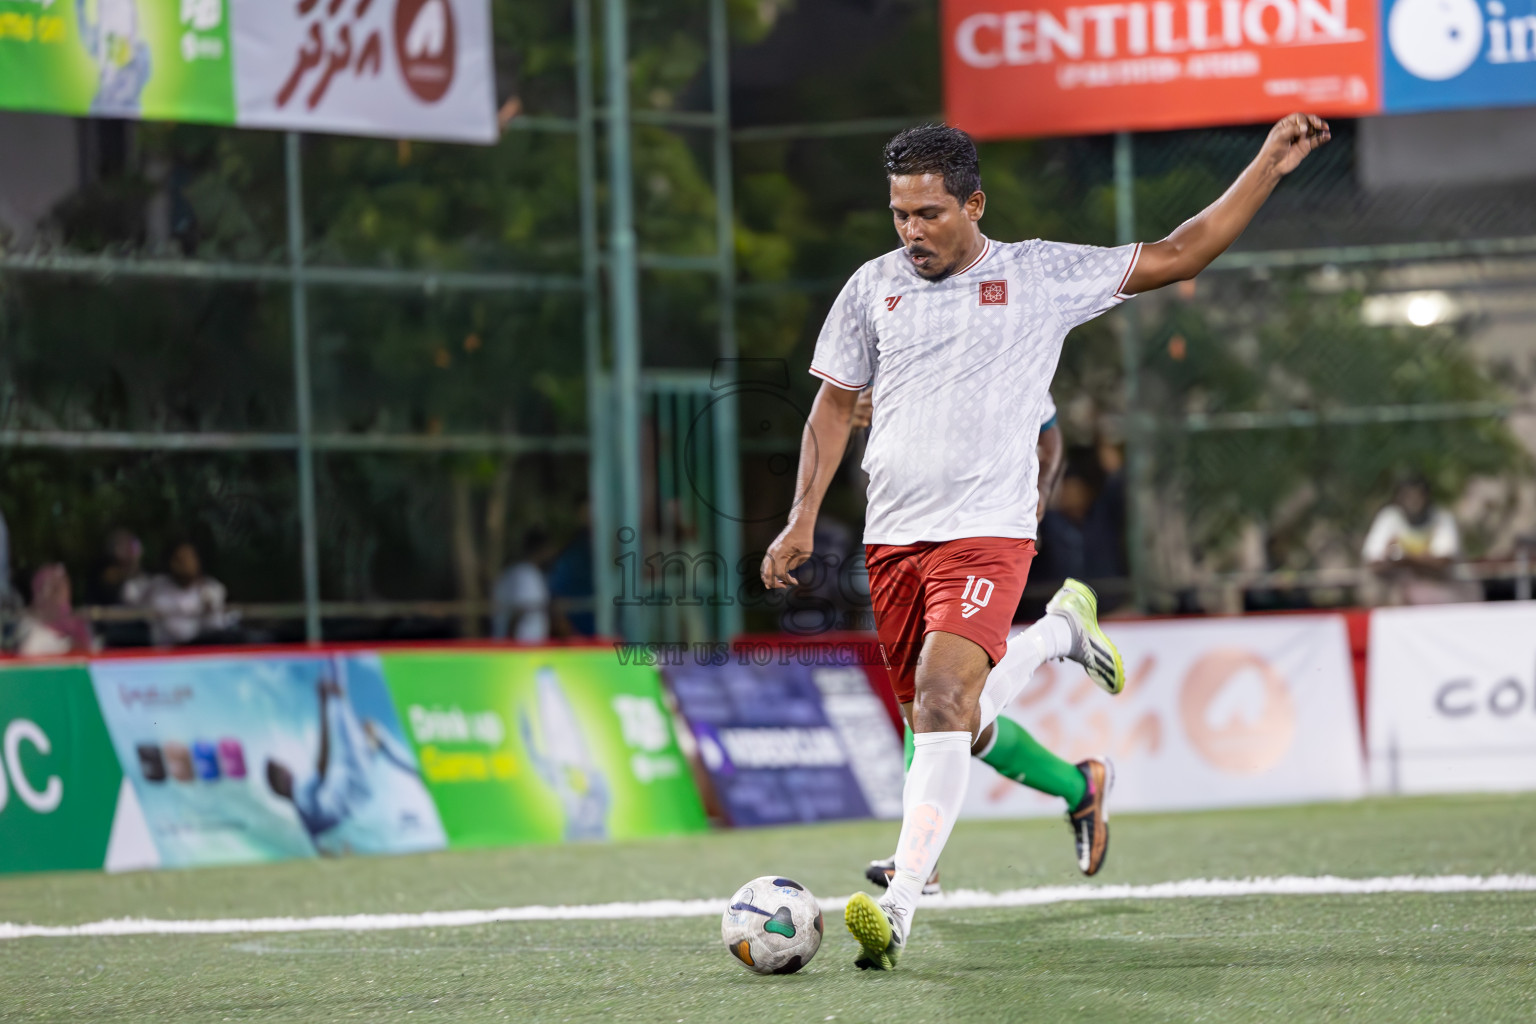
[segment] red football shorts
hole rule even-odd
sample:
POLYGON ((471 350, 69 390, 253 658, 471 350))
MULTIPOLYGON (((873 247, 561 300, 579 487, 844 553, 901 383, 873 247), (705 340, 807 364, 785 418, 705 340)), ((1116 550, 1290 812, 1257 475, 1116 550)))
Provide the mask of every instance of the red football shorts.
POLYGON ((866 559, 874 617, 883 655, 897 700, 904 703, 914 700, 916 667, 925 636, 933 630, 964 636, 982 648, 995 665, 1005 653, 1009 630, 1024 589, 1036 546, 1032 539, 982 537, 902 545, 866 544, 866 559))

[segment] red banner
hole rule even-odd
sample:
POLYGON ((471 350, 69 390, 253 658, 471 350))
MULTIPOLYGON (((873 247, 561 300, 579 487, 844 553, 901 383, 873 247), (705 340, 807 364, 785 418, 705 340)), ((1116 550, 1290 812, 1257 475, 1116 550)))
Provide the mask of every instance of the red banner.
POLYGON ((1377 0, 1150 0, 1143 2, 1084 4, 1066 0, 944 0, 946 114, 950 122, 982 138, 1181 128, 1269 121, 1299 109, 1326 115, 1362 115, 1381 109, 1377 0))

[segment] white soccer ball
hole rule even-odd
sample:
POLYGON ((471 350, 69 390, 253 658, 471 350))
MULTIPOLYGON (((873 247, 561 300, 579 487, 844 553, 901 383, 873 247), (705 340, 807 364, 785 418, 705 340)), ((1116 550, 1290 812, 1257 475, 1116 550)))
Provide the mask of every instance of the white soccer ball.
POLYGON ((731 899, 722 917, 721 934, 725 946, 744 967, 758 974, 789 974, 799 970, 813 958, 820 946, 824 929, 823 915, 816 899, 803 885, 788 878, 770 875, 754 879, 742 886, 731 899))

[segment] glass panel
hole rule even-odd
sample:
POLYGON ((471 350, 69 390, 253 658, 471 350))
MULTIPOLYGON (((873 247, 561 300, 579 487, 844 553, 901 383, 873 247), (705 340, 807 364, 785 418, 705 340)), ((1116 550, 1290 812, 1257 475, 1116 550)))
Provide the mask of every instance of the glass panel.
POLYGON ((302 600, 295 462, 292 454, 59 451, 4 449, 0 451, 0 508, 9 527, 14 582, 22 585, 39 565, 60 561, 70 570, 76 604, 114 603, 102 579, 110 531, 122 527, 142 541, 142 570, 151 574, 165 572, 172 549, 180 540, 191 540, 198 549, 205 572, 225 584, 230 604, 302 600))
POLYGON ((1361 543, 1376 511, 1391 499, 1395 481, 1420 474, 1458 523, 1467 557, 1506 560, 1520 544, 1520 508, 1536 442, 1527 418, 1518 412, 1536 314, 1536 263, 1526 258, 1405 263, 1258 274, 1243 272, 1206 274, 1197 285, 1146 297, 1143 312, 1142 406, 1156 421, 1146 501, 1154 580, 1170 590, 1206 585, 1218 574, 1284 571, 1345 573, 1345 581, 1327 592, 1327 581, 1302 579, 1301 599, 1275 592, 1251 593, 1235 606, 1270 607, 1292 600, 1368 600, 1350 573, 1359 570, 1361 543))
MULTIPOLYGON (((587 462, 580 456, 425 456, 330 453, 317 458, 317 493, 321 531, 322 591, 327 601, 486 601, 500 572, 515 561, 532 560, 548 571, 582 534, 587 462)), ((329 617, 326 634, 332 639, 417 635, 486 635, 487 617, 403 612, 393 619, 329 617)))
MULTIPOLYGON (((1370 164, 1365 135, 1388 127, 1338 119, 1331 122, 1332 142, 1314 154, 1281 185, 1234 248, 1241 251, 1509 237, 1536 235, 1536 204, 1530 203, 1530 182, 1536 171, 1514 172, 1487 154, 1480 181, 1467 169, 1468 180, 1457 182, 1452 169, 1442 169, 1439 181, 1430 168, 1416 181, 1375 180, 1381 173, 1370 164)), ((1135 142, 1138 230, 1145 239, 1160 237, 1219 196, 1256 154, 1268 130, 1265 126, 1137 135, 1135 142)), ((1443 144, 1448 135, 1425 132, 1421 145, 1443 144)), ((1528 124, 1507 126, 1514 131, 1529 131, 1528 124)))
POLYGON ((519 433, 545 436, 584 434, 586 409, 583 349, 583 297, 578 293, 529 292, 421 294, 317 287, 311 291, 313 372, 317 431, 388 434, 519 433))
POLYGON ((575 135, 521 130, 506 132, 499 143, 490 147, 321 136, 306 136, 304 148, 308 259, 320 265, 347 264, 449 270, 514 270, 538 273, 579 273, 581 265, 576 139, 575 135))
POLYGON ((87 277, 28 273, 0 275, 0 425, 21 429, 220 431, 292 431, 294 426, 288 289, 284 286, 213 284, 120 278, 103 281, 87 277))
POLYGON ((62 252, 261 262, 282 260, 286 242, 282 137, 278 134, 179 124, 77 119, 48 115, 0 112, 0 191, 7 199, 0 207, 0 231, 11 251, 62 252))

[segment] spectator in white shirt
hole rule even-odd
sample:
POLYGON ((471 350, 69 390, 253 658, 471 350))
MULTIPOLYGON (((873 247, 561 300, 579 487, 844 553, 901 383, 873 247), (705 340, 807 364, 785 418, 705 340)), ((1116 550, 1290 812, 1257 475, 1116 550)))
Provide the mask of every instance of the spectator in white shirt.
POLYGON ((542 529, 534 526, 525 535, 521 559, 507 567, 497 579, 492 592, 492 636, 498 639, 510 639, 526 643, 546 642, 550 635, 550 592, 543 567, 548 555, 548 537, 542 529))
POLYGON ((195 546, 184 540, 173 549, 168 565, 169 574, 157 576, 147 586, 142 603, 152 614, 151 631, 153 643, 159 646, 189 643, 232 628, 234 622, 225 610, 226 589, 220 582, 203 574, 200 558, 195 546))
POLYGON ((1384 507, 1373 520, 1362 549, 1362 560, 1377 573, 1387 588, 1387 604, 1438 604, 1476 599, 1465 582, 1454 579, 1454 569, 1461 556, 1459 530, 1451 512, 1433 504, 1426 479, 1416 476, 1399 483, 1393 502, 1384 507))

